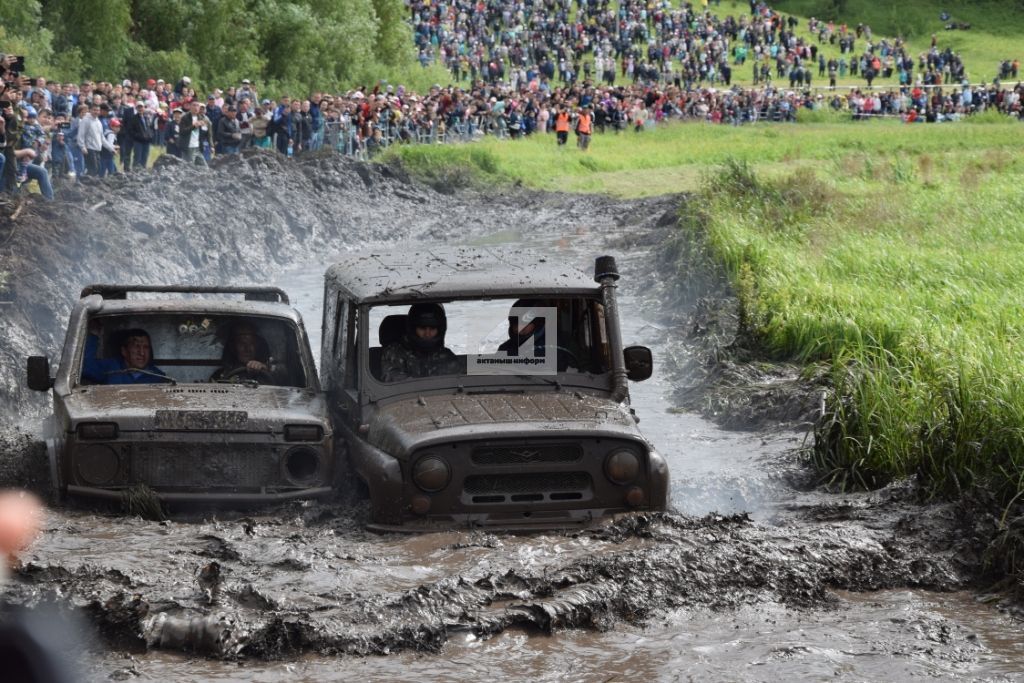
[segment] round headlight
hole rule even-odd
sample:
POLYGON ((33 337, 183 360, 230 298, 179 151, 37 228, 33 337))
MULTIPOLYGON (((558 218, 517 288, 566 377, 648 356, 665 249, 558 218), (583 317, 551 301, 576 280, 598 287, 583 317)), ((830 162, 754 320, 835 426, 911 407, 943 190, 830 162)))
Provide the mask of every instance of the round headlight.
POLYGON ((427 492, 436 492, 442 490, 448 485, 451 475, 450 467, 445 460, 436 456, 427 456, 419 459, 413 467, 412 476, 413 481, 418 487, 427 492))
POLYGON ((313 449, 303 446, 290 449, 284 456, 283 464, 286 477, 293 484, 299 486, 309 486, 319 481, 321 466, 321 460, 319 454, 313 449))
POLYGON ((79 477, 88 484, 96 486, 108 485, 114 482, 120 471, 120 460, 116 451, 108 445, 91 445, 79 451, 76 457, 76 467, 79 477))
POLYGON ((640 474, 640 458, 633 450, 621 449, 611 452, 605 462, 605 472, 607 477, 616 484, 627 484, 633 482, 640 474))

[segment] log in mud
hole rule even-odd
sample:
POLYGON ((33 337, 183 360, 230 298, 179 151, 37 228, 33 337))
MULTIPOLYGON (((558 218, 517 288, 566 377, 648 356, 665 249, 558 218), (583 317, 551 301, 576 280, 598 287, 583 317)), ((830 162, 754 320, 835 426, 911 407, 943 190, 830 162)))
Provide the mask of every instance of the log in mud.
MULTIPOLYGON (((879 647, 870 622, 851 626, 851 639, 870 651, 833 669, 853 679, 914 675, 1004 677, 1006 663, 1024 663, 1000 638, 1016 628, 993 608, 971 618, 934 614, 921 596, 970 596, 985 583, 984 553, 993 521, 954 504, 922 504, 909 483, 868 494, 831 494, 809 489, 798 451, 817 404, 813 383, 798 380, 797 368, 738 363, 728 355, 735 305, 713 274, 681 294, 665 271, 654 267, 674 229, 680 196, 633 200, 509 190, 438 192, 407 177, 400 168, 363 164, 328 155, 292 161, 254 152, 204 171, 166 160, 151 174, 73 186, 53 205, 28 201, 0 237, 11 279, 0 342, 0 401, 5 408, 0 484, 47 492, 48 474, 35 426, 49 401, 22 388, 24 356, 36 352, 57 358, 68 311, 83 285, 95 282, 278 284, 291 293, 312 332, 319 326, 318 274, 336 253, 369 245, 504 244, 552 251, 584 268, 597 253, 622 253, 625 332, 655 349, 659 373, 633 393, 642 428, 671 462, 675 512, 624 517, 591 529, 562 534, 498 535, 466 530, 415 536, 368 534, 364 502, 342 499, 252 511, 178 514, 163 522, 106 511, 51 508, 43 535, 25 554, 3 591, 4 603, 76 616, 84 634, 86 670, 96 679, 156 676, 199 681, 231 671, 236 680, 261 680, 278 666, 305 667, 310 679, 343 678, 357 669, 371 677, 399 680, 434 671, 453 679, 478 678, 479 669, 454 666, 474 642, 502 642, 518 633, 545 633, 571 648, 583 632, 602 644, 574 680, 602 680, 630 674, 612 661, 636 633, 647 633, 658 662, 690 619, 736 627, 736 637, 757 643, 766 630, 831 624, 832 615, 861 611, 852 595, 878 595, 879 612, 903 614, 879 647), (350 659, 328 676, 318 663, 334 657, 371 654, 388 658, 350 659)), ((796 675, 825 645, 812 633, 805 647, 756 648, 748 667, 716 669, 728 680, 796 675)), ((514 676, 556 680, 543 662, 560 660, 536 640, 520 646, 538 659, 514 676)), ((689 665, 715 679, 713 664, 672 655, 663 668, 640 669, 666 681, 689 665)), ((507 650, 486 649, 482 666, 510 667, 507 650)))

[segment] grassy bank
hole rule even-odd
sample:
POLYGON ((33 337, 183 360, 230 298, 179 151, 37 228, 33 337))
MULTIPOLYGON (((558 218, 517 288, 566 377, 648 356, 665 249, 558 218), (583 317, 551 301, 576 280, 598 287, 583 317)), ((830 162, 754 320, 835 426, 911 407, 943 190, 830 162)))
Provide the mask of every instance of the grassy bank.
POLYGON ((874 487, 898 477, 917 474, 939 496, 982 487, 1007 506, 1024 492, 1024 265, 1024 160, 1018 150, 1024 127, 1017 123, 911 126, 880 122, 735 128, 683 124, 653 133, 598 136, 590 153, 556 148, 551 138, 519 142, 409 148, 396 151, 417 174, 488 182, 513 181, 537 188, 594 191, 633 196, 686 190, 697 193, 686 212, 684 230, 706 243, 728 271, 741 296, 744 325, 767 356, 829 364, 837 391, 816 440, 816 463, 825 479, 839 485, 874 487))

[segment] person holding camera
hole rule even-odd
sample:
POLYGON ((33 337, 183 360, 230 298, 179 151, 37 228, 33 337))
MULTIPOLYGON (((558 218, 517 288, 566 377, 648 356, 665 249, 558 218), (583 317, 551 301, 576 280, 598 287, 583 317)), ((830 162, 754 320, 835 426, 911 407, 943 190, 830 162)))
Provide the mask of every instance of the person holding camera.
POLYGON ((7 192, 14 193, 17 189, 17 165, 16 150, 21 138, 22 126, 22 120, 20 110, 17 105, 17 101, 20 97, 20 92, 17 87, 6 81, 0 81, 0 139, 2 139, 3 163, 0 177, 2 181, 0 189, 7 192))

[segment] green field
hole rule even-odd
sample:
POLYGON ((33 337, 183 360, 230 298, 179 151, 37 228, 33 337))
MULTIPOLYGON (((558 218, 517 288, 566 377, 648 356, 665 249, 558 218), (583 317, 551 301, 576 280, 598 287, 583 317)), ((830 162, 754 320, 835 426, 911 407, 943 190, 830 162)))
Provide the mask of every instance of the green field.
POLYGON ((540 189, 607 193, 629 197, 676 192, 693 192, 682 213, 681 238, 702 243, 727 271, 739 295, 745 332, 765 358, 798 360, 828 369, 835 390, 829 402, 830 419, 819 426, 813 459, 824 481, 837 486, 872 487, 915 474, 935 496, 982 490, 1006 507, 1024 492, 1024 216, 1023 124, 987 116, 973 123, 921 125, 880 122, 732 127, 682 123, 651 132, 596 135, 590 153, 556 148, 552 137, 468 145, 406 147, 392 151, 415 173, 434 182, 513 182, 540 189))

